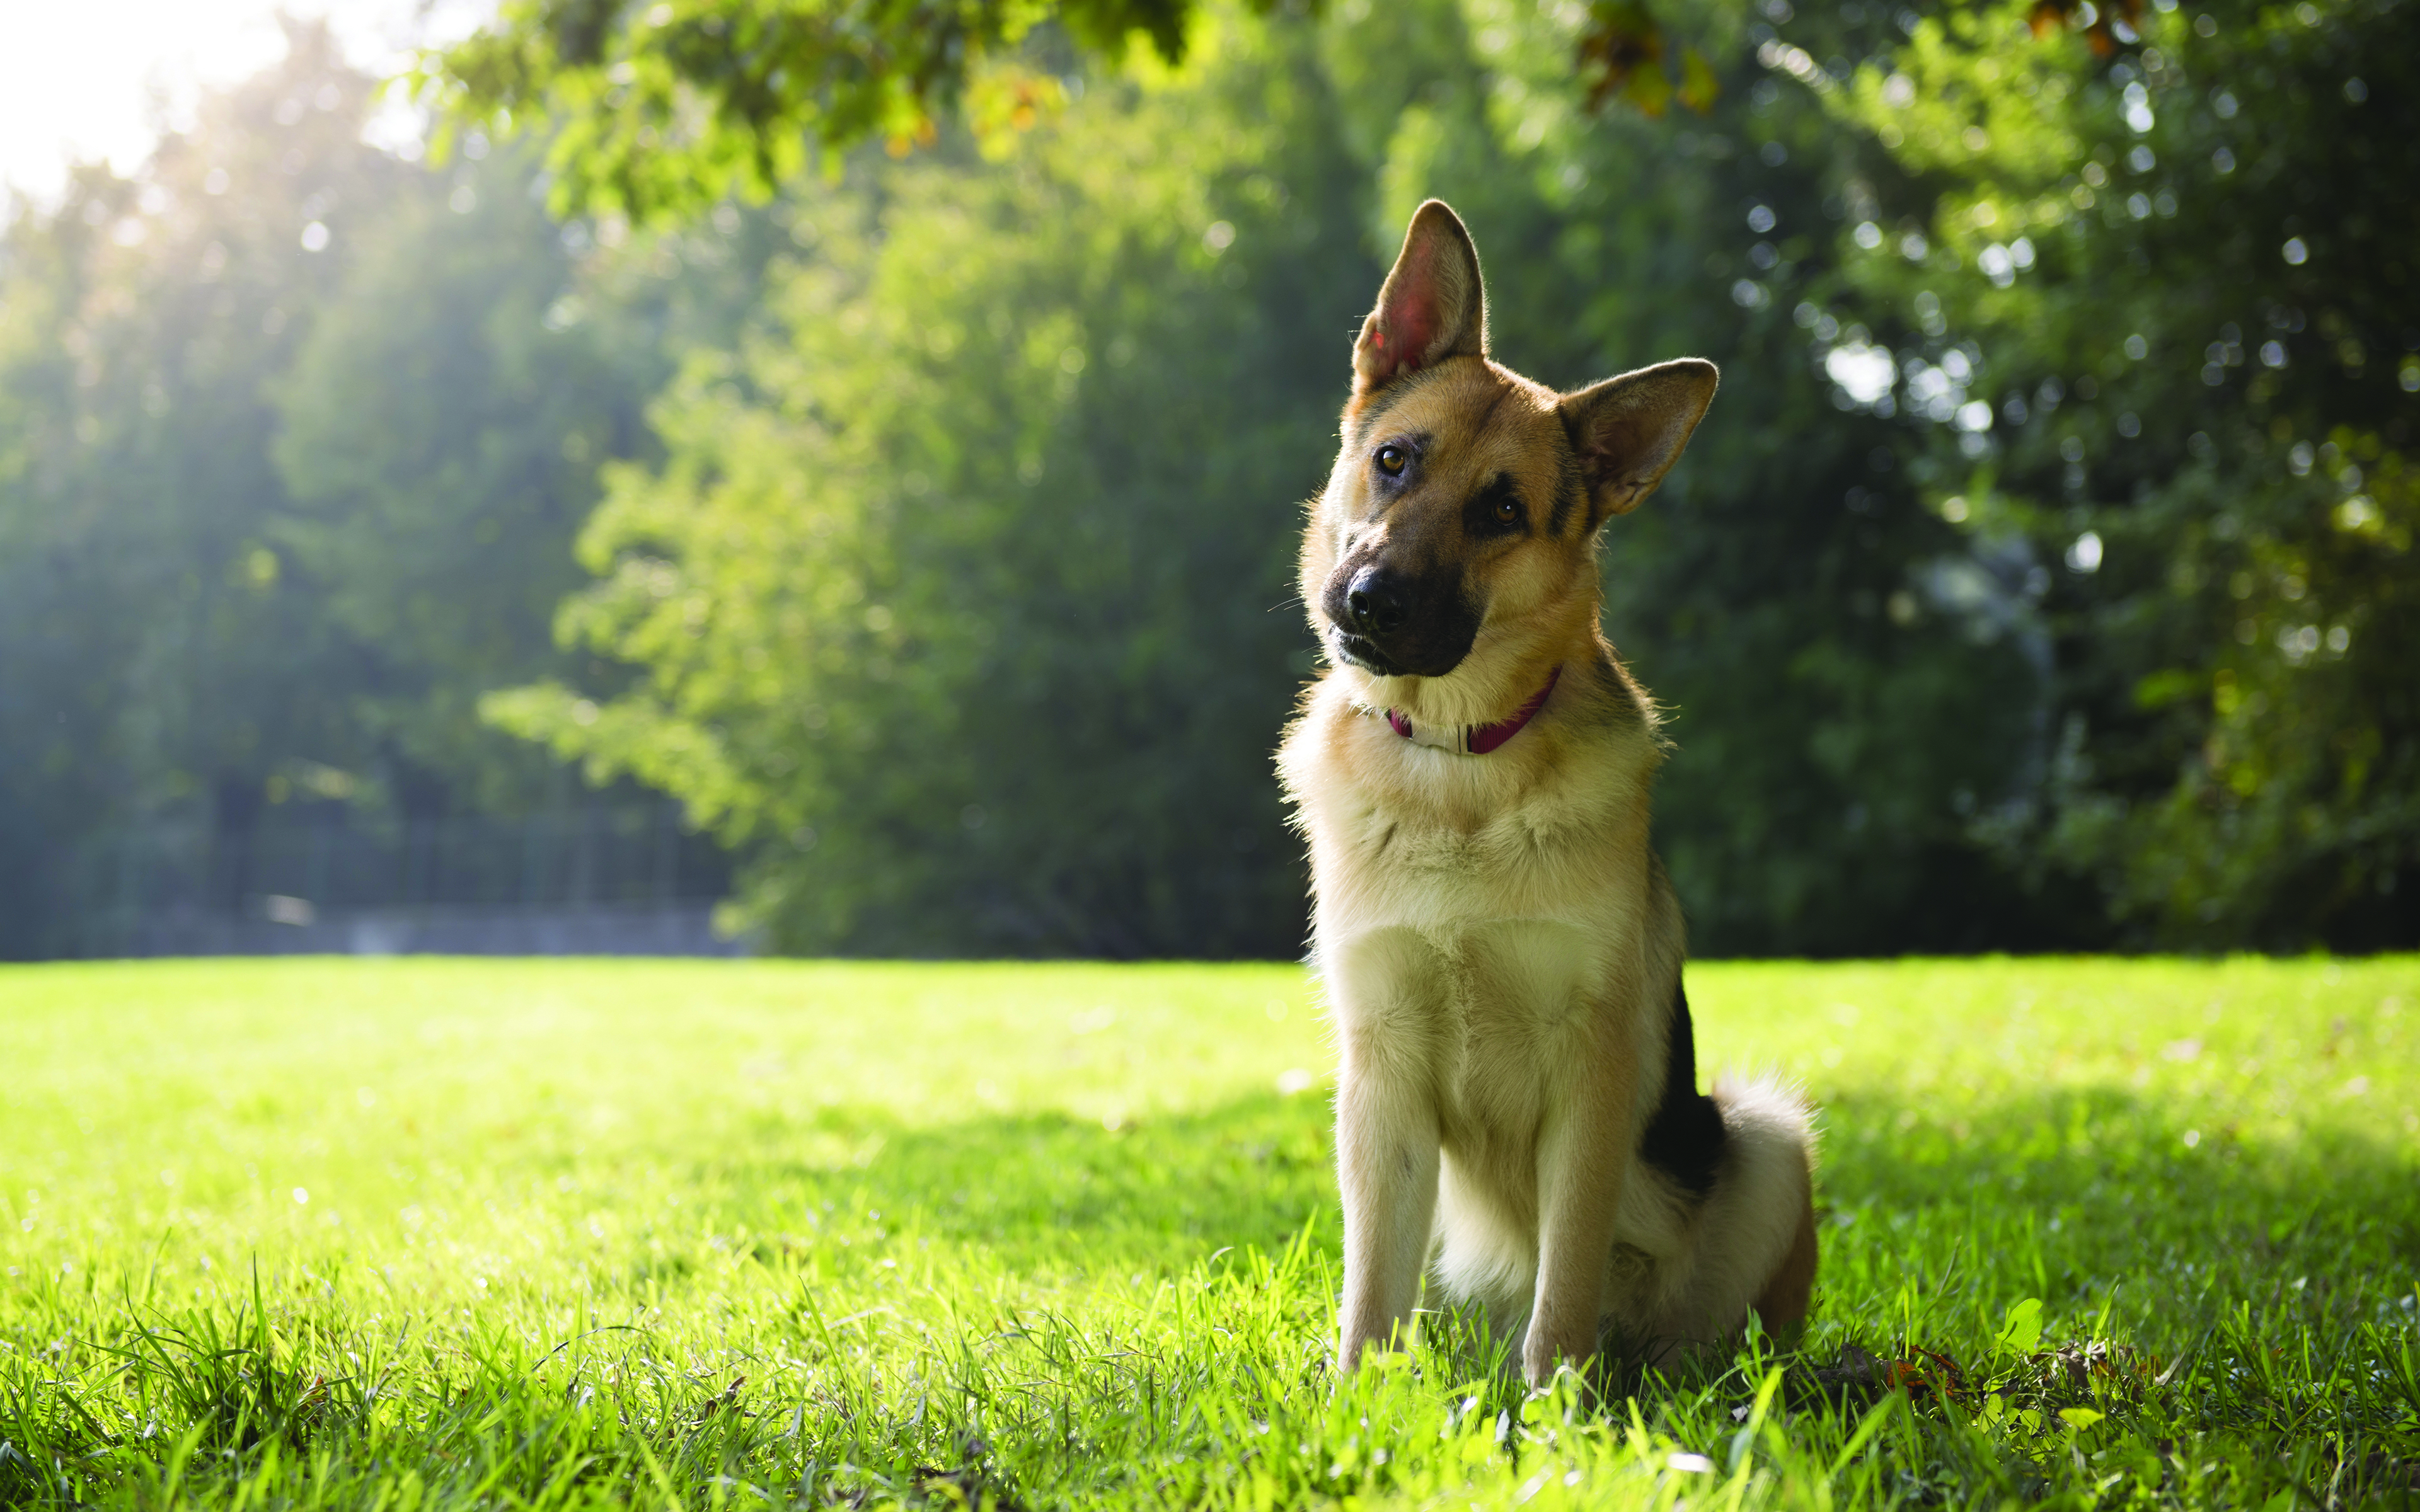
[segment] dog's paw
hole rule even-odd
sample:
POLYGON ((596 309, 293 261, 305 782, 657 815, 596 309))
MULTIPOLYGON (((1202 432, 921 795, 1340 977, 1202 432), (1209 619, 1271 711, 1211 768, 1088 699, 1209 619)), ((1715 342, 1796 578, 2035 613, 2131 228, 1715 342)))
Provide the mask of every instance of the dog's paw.
POLYGON ((1526 1384, 1533 1389, 1541 1389, 1552 1383, 1559 1369, 1566 1366, 1577 1369, 1584 1365, 1592 1351, 1595 1340, 1592 1333, 1581 1336, 1559 1338, 1553 1333, 1533 1324, 1525 1337, 1523 1355, 1523 1372, 1526 1384))

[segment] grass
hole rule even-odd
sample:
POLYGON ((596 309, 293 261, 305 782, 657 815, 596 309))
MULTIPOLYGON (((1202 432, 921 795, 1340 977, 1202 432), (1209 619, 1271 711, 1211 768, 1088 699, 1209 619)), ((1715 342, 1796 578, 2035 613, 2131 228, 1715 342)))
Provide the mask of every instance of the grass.
POLYGON ((1793 1353, 1762 1339, 1680 1375, 1531 1396, 1450 1339, 1342 1381, 1325 1365, 1337 1285, 1325 1045, 1305 977, 1294 967, 275 961, 39 966, 0 975, 0 1505, 378 1508, 649 1505, 1404 1506, 2052 1504, 2285 1507, 2420 1503, 2420 961, 2024 962, 1696 965, 1690 992, 1707 1060, 1778 1064, 1804 1077, 1824 1107, 1823 1268, 1812 1325, 1793 1353))

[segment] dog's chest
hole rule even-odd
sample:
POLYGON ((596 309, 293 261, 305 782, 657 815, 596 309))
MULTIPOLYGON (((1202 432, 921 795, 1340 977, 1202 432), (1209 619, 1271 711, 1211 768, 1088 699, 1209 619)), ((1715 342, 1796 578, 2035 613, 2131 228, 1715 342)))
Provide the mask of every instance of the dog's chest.
POLYGON ((1631 777, 1638 764, 1596 751, 1519 768, 1483 757, 1405 751, 1381 739, 1381 728, 1331 712, 1326 742, 1304 740, 1289 771, 1311 845, 1317 892, 1317 950, 1355 1076, 1374 1076, 1435 1109, 1450 1147, 1487 1146, 1517 1157, 1575 1074, 1604 1054, 1607 1015, 1621 1016, 1649 891, 1643 787, 1631 777))
POLYGON ((1339 943, 1329 969, 1329 993, 1348 1038, 1361 1047, 1367 1071, 1425 1090, 1450 1148, 1511 1145, 1526 1148, 1570 1072, 1585 1057, 1591 1019, 1604 1004, 1604 941, 1579 926, 1549 920, 1508 918, 1439 929, 1387 928, 1339 943))
POLYGON ((1527 1148, 1584 1048, 1592 1007, 1602 1002, 1600 944, 1574 926, 1541 920, 1504 920, 1464 930, 1437 952, 1447 989, 1438 1004, 1436 1083, 1442 1129, 1448 1146, 1468 1149, 1486 1144, 1527 1148))

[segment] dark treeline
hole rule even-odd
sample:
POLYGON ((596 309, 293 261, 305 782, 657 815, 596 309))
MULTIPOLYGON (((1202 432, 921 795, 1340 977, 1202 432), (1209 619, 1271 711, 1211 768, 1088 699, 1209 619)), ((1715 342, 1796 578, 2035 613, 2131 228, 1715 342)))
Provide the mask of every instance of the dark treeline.
POLYGON ((2149 8, 2118 32, 2034 34, 2024 8, 1709 10, 1693 110, 1590 109, 1560 10, 1420 0, 1264 20, 1212 8, 1181 68, 1085 64, 1047 30, 984 73, 937 141, 875 144, 771 198, 644 233, 610 216, 551 220, 535 147, 469 137, 442 167, 362 145, 370 87, 304 27, 286 65, 218 100, 129 181, 92 169, 0 240, 0 952, 73 950, 130 838, 168 824, 241 835, 305 807, 359 828, 559 811, 593 784, 670 793, 736 868, 737 913, 780 949, 925 954, 1291 955, 1303 934, 1302 874, 1267 761, 1313 651, 1289 580, 1301 501, 1325 477, 1354 329, 1413 204, 1442 194, 1469 220, 1488 265, 1497 354, 1567 386, 1683 352, 1719 361, 1725 386, 1681 471, 1604 541, 1613 637, 1673 716, 1658 838, 1706 953, 2137 947, 2367 949, 2420 943, 2420 649, 2411 471, 2420 348, 2413 275, 2419 48, 2408 3, 2149 8))

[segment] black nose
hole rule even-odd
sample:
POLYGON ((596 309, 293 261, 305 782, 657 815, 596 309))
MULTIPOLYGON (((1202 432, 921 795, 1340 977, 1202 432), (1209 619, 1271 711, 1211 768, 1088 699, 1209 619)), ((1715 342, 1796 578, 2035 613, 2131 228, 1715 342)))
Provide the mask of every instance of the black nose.
POLYGON ((1364 568, 1352 581, 1345 595, 1345 604, 1352 628, 1366 636, 1385 636, 1402 627, 1407 616, 1407 596, 1399 579, 1376 566, 1364 568))

